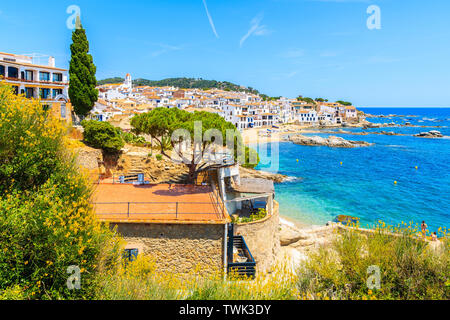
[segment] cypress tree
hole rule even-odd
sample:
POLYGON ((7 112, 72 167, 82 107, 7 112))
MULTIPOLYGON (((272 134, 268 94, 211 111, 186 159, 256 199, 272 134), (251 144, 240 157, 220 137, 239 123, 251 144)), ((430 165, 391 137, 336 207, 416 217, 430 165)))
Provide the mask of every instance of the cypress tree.
POLYGON ((76 24, 76 28, 72 34, 71 57, 69 73, 70 77, 69 96, 75 112, 77 115, 84 116, 88 114, 98 99, 98 90, 96 89, 97 81, 95 76, 96 72, 96 67, 93 62, 93 58, 89 53, 89 43, 86 36, 85 30, 82 26, 79 17, 77 17, 76 24))

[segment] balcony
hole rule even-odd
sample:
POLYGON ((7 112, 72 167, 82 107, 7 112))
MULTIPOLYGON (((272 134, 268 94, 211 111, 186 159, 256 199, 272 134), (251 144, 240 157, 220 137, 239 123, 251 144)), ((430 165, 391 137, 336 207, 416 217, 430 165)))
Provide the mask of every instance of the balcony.
POLYGON ((48 81, 34 80, 30 80, 18 78, 10 77, 5 77, 5 80, 10 81, 28 83, 40 84, 53 85, 59 85, 64 86, 69 85, 69 82, 60 82, 48 81))

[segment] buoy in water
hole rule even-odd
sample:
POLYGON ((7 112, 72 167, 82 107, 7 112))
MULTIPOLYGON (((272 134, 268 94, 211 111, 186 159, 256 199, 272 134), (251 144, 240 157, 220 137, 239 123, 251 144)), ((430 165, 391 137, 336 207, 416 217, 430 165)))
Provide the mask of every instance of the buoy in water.
POLYGON ((343 162, 340 162, 341 167, 343 164, 343 162))
POLYGON ((399 183, 396 181, 394 181, 394 184, 397 185, 399 183))
POLYGON ((299 159, 296 160, 298 164, 299 160, 299 159))
POLYGON ((415 169, 418 170, 418 166, 415 166, 415 169))

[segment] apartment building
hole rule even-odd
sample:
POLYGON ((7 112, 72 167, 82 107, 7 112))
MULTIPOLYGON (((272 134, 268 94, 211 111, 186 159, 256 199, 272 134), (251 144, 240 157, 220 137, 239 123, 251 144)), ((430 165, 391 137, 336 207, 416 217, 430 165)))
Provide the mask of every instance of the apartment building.
POLYGON ((68 98, 68 88, 69 86, 67 74, 67 69, 55 68, 55 59, 50 57, 46 66, 33 63, 33 58, 28 56, 0 52, 0 77, 12 86, 16 94, 21 94, 30 99, 39 99, 45 110, 49 110, 56 117, 68 122, 72 122, 72 108, 68 98))
POLYGON ((314 125, 318 124, 319 119, 318 118, 317 112, 314 110, 301 110, 296 117, 296 119, 295 120, 299 122, 302 125, 314 125))

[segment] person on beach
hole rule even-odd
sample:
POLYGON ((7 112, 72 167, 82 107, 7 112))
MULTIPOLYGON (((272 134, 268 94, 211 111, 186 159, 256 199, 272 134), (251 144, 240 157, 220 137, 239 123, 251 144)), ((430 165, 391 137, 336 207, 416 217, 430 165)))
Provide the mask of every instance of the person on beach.
POLYGON ((431 240, 434 241, 438 241, 437 233, 436 232, 432 233, 432 235, 431 240))
POLYGON ((426 234, 427 228, 427 223, 426 225, 425 221, 422 221, 421 227, 422 233, 422 234, 425 238, 426 234))

